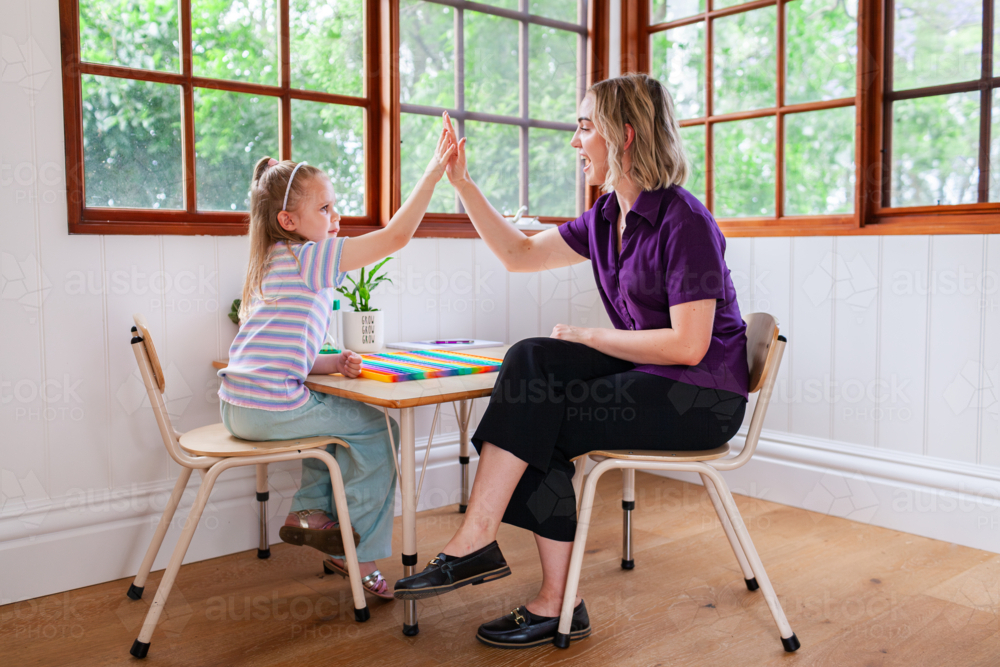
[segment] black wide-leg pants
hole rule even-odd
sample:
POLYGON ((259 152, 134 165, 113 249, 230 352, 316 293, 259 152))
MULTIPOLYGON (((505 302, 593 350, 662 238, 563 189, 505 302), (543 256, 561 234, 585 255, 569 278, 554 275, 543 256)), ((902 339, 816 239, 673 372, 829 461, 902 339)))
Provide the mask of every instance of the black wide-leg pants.
POLYGON ((742 424, 747 400, 741 395, 723 390, 707 389, 636 370, 634 364, 605 354, 582 344, 550 338, 529 338, 514 344, 505 356, 490 402, 471 441, 480 453, 484 441, 506 450, 529 464, 513 494, 502 521, 556 541, 573 541, 576 528, 576 501, 572 483, 574 468, 571 459, 597 449, 695 450, 716 448, 731 439, 742 424))

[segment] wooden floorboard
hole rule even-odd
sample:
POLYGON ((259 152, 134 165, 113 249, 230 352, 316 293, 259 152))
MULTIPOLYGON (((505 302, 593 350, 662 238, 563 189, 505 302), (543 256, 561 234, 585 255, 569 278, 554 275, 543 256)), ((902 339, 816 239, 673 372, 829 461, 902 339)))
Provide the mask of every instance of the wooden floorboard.
MULTIPOLYGON (((802 648, 796 654, 783 653, 775 625, 760 593, 747 591, 738 565, 702 487, 640 473, 636 476, 637 506, 634 517, 636 569, 621 571, 620 477, 611 474, 602 478, 580 585, 595 629, 592 637, 562 651, 546 646, 524 651, 504 651, 481 646, 474 638, 476 627, 531 599, 541 574, 531 534, 504 525, 498 539, 514 573, 508 578, 420 603, 420 635, 411 638, 401 635, 402 603, 370 600, 371 621, 355 623, 349 586, 341 577, 323 575, 318 553, 282 544, 272 546, 272 558, 262 561, 251 551, 186 565, 181 570, 146 659, 148 665, 286 665, 335 664, 341 667, 384 665, 477 667, 577 665, 794 665, 798 667, 1000 665, 1000 556, 990 553, 740 496, 736 500, 802 648)), ((163 571, 151 574, 143 601, 126 599, 127 579, 0 607, 0 665, 120 665, 134 662, 128 654, 163 571)), ((419 514, 420 563, 441 549, 462 519, 452 506, 419 514)), ((398 556, 379 563, 390 582, 402 575, 398 556)), ((401 550, 398 519, 393 549, 401 550)))

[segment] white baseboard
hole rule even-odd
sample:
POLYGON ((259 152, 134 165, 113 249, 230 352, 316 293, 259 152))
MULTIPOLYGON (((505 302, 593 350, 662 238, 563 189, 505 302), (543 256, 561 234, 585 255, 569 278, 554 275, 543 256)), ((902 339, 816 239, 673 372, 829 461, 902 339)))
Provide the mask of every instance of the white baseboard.
MULTIPOLYGON (((751 463, 725 475, 733 492, 816 512, 1000 553, 1000 470, 778 432, 764 432, 751 463)), ((6 507, 0 517, 0 605, 135 575, 174 482, 165 482, 89 494, 78 494, 6 507)), ((253 472, 247 468, 228 472, 218 482, 184 562, 195 562, 257 547, 258 532, 253 472)), ((423 510, 458 503, 460 490, 457 434, 440 434, 431 452, 418 509, 423 510)), ((273 465, 270 476, 269 533, 272 544, 298 486, 299 463, 273 465)), ((165 567, 199 483, 194 475, 153 569, 165 567)), ((417 470, 422 464, 426 439, 417 442, 417 470)), ((698 476, 672 473, 672 477, 699 484, 698 476)), ((470 480, 474 475, 477 458, 472 458, 470 480)), ((732 444, 742 446, 742 434, 732 444)))
MULTIPOLYGON (((753 459, 742 468, 723 474, 733 492, 812 511, 993 552, 1000 553, 1000 469, 973 465, 780 432, 764 431, 753 459)), ((695 474, 663 473, 668 476, 697 484, 701 481, 695 474)), ((741 433, 732 443, 741 447, 745 433, 741 433)))
MULTIPOLYGON (((61 497, 5 505, 0 516, 0 605, 135 575, 175 482, 175 478, 124 489, 73 492, 61 497)), ((184 562, 195 562, 258 547, 258 505, 256 501, 254 469, 248 467, 225 472, 216 483, 184 562)), ((459 502, 460 480, 458 433, 437 435, 431 452, 418 510, 430 509, 459 502)), ((300 483, 300 465, 297 461, 270 465, 269 542, 279 542, 277 535, 300 483)), ((193 474, 152 570, 165 568, 200 484, 200 475, 193 474)), ((417 469, 419 475, 427 438, 417 441, 417 469)), ((470 478, 474 475, 477 459, 471 459, 470 478)), ((396 515, 400 512, 398 489, 396 515)))

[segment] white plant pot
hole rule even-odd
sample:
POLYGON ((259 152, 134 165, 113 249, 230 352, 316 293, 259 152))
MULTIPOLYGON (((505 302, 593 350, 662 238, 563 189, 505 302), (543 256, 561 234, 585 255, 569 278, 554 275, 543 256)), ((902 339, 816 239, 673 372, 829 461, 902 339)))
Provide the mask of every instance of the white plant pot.
POLYGON ((344 347, 349 350, 356 352, 376 352, 384 348, 384 319, 382 311, 354 312, 346 310, 343 314, 343 325, 344 347))

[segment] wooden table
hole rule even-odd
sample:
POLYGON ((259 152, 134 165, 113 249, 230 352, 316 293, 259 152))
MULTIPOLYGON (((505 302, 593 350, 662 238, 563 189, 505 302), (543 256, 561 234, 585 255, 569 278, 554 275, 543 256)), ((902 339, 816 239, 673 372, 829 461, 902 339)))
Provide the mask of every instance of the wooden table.
MULTIPOLYGON (((404 577, 414 574, 417 563, 416 514, 416 481, 414 407, 452 402, 458 402, 460 442, 461 488, 460 512, 464 512, 468 503, 469 423, 471 412, 471 399, 490 396, 498 374, 494 372, 405 382, 389 383, 363 378, 350 379, 340 375, 309 375, 305 384, 311 390, 334 395, 385 408, 400 409, 400 488, 402 500, 403 551, 402 560, 404 577)), ((411 636, 419 633, 416 600, 404 601, 403 634, 411 636)), ((473 354, 502 359, 510 345, 498 347, 468 350, 473 354)), ((213 361, 213 366, 220 369, 226 367, 227 360, 213 361)), ((383 352, 398 351, 388 349, 383 352)))

